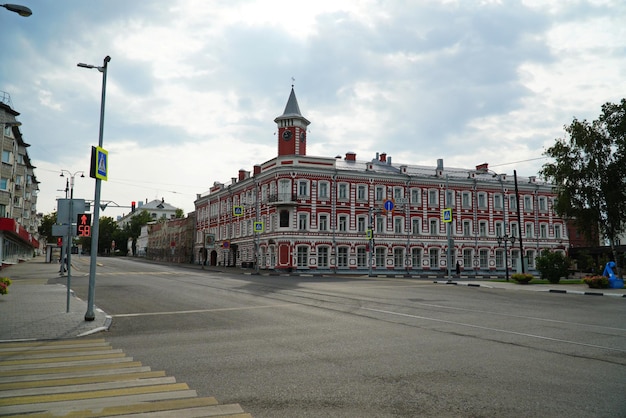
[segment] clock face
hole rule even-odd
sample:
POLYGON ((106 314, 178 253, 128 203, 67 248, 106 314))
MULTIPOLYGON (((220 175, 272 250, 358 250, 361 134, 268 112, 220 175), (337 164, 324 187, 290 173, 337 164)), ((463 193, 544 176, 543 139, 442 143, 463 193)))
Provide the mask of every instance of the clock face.
POLYGON ((292 133, 290 130, 285 130, 282 135, 283 139, 286 140, 286 141, 291 139, 292 133))
POLYGON ((301 132, 300 135, 300 141, 303 142, 304 142, 306 137, 304 132, 301 132))

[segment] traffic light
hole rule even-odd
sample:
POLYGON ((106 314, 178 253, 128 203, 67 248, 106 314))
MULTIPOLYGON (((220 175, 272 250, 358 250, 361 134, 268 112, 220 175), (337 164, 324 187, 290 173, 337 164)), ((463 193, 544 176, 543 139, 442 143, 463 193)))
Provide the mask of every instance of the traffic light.
POLYGON ((57 237, 57 247, 62 247, 63 242, 63 238, 61 237, 57 237))
POLYGON ((136 203, 137 202, 133 201, 131 203, 131 213, 134 213, 136 208, 136 203))

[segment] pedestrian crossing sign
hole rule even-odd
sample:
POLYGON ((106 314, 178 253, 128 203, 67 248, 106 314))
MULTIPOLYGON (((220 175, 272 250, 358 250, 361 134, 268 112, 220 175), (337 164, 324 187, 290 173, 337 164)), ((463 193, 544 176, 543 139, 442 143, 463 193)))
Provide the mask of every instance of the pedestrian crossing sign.
POLYGON ((102 180, 107 181, 108 177, 108 151, 107 151, 100 147, 96 147, 92 146, 91 161, 90 173, 90 177, 102 180))
POLYGON ((447 208, 442 210, 442 219, 444 223, 451 223, 452 221, 452 208, 447 208))

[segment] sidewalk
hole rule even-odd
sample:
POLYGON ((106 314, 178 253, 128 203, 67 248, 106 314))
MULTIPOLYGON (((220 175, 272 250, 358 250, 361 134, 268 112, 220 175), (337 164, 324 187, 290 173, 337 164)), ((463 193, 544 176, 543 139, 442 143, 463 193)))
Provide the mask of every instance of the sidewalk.
POLYGON ((108 329, 112 318, 94 306, 95 321, 85 321, 84 317, 87 310, 87 302, 76 297, 71 292, 70 301, 70 309, 67 313, 67 286, 56 284, 47 284, 50 279, 58 279, 59 263, 45 263, 45 258, 41 256, 30 261, 3 268, 0 272, 0 276, 9 278, 13 281, 6 295, 0 295, 0 342, 38 340, 61 339, 83 336, 108 329))
POLYGON ((626 297, 626 288, 616 289, 591 289, 585 284, 569 284, 565 281, 558 284, 518 284, 512 280, 508 282, 496 281, 464 280, 437 280, 433 282, 439 284, 469 286, 524 291, 530 291, 571 294, 593 296, 626 297))

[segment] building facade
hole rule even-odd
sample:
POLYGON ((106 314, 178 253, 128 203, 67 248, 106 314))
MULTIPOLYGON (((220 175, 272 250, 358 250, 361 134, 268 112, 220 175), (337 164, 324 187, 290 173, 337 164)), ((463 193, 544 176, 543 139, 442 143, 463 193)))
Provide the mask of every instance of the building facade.
POLYGON ((156 199, 149 202, 146 198, 145 203, 141 201, 131 203, 131 212, 123 216, 118 217, 116 222, 121 229, 125 228, 127 224, 131 221, 133 217, 139 214, 143 211, 147 211, 154 221, 163 220, 175 219, 178 208, 177 208, 161 199, 162 200, 156 199))
POLYGON ((37 194, 39 187, 27 150, 30 145, 25 143, 18 127, 22 124, 15 118, 20 114, 12 108, 10 97, 8 93, 0 92, 0 123, 2 146, 2 165, 0 175, 0 252, 2 259, 2 265, 15 263, 32 258, 39 249, 39 238, 38 229, 42 215, 37 213, 37 194))
POLYGON ((387 153, 378 153, 372 160, 359 160, 353 151, 336 158, 306 156, 308 120, 302 116, 292 87, 284 113, 275 119, 278 131, 278 156, 254 167, 252 173, 243 169, 227 184, 216 182, 206 193, 198 194, 195 202, 196 220, 195 252, 199 261, 212 265, 237 266, 253 266, 257 262, 260 269, 326 273, 331 272, 427 274, 441 275, 458 268, 463 274, 502 274, 519 270, 523 254, 529 271, 533 271, 535 257, 547 249, 565 252, 568 245, 565 224, 553 211, 554 194, 551 186, 532 177, 519 177, 491 171, 486 164, 471 168, 445 168, 441 159, 432 167, 393 163, 387 153))

